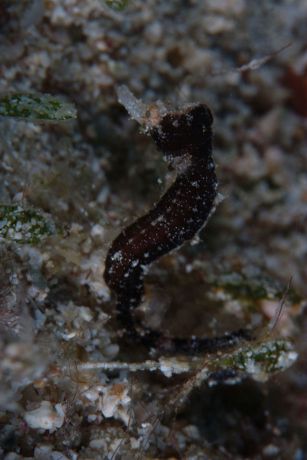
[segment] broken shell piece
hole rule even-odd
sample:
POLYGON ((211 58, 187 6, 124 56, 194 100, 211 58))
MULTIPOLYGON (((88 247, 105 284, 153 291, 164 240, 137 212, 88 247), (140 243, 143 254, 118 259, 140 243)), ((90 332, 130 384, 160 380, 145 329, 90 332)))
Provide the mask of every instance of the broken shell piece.
POLYGON ((26 422, 31 428, 36 429, 48 430, 52 432, 59 428, 63 425, 65 417, 65 413, 63 405, 57 404, 53 407, 49 401, 42 401, 39 407, 31 411, 27 411, 24 416, 26 422))
POLYGON ((129 421, 128 407, 127 407, 131 399, 128 395, 128 385, 124 384, 117 383, 109 387, 107 387, 103 397, 101 410, 103 414, 106 418, 114 417, 123 421, 127 426, 129 421))

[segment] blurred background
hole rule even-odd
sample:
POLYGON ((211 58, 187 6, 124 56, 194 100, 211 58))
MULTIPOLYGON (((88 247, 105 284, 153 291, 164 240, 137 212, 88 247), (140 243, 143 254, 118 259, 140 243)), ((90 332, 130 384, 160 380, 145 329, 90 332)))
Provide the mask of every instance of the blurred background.
POLYGON ((76 108, 77 118, 70 121, 45 121, 0 113, 0 196, 1 210, 0 231, 8 221, 7 209, 35 213, 35 219, 47 219, 55 232, 41 241, 16 241, 9 229, 1 240, 0 307, 0 457, 6 460, 103 459, 119 458, 258 459, 266 458, 304 460, 307 456, 306 430, 307 390, 306 332, 307 264, 307 161, 306 138, 307 112, 307 3, 302 0, 259 1, 235 0, 104 0, 0 0, 0 99, 15 94, 49 94, 76 108), (245 378, 236 385, 203 386, 192 392, 188 402, 164 420, 163 411, 169 394, 178 392, 186 380, 181 377, 172 382, 163 376, 121 372, 79 375, 74 366, 75 362, 148 359, 146 350, 125 347, 118 334, 114 300, 103 281, 104 259, 112 239, 129 223, 149 210, 174 177, 153 144, 118 101, 117 87, 124 84, 147 105, 161 101, 174 109, 190 102, 205 102, 214 113, 214 153, 222 202, 197 240, 153 265, 147 277, 147 303, 142 307, 148 323, 176 334, 213 335, 248 325, 258 335, 274 316, 290 280, 285 307, 273 335, 292 341, 299 358, 293 367, 261 383, 245 378), (60 372, 61 366, 69 366, 70 372, 60 372))

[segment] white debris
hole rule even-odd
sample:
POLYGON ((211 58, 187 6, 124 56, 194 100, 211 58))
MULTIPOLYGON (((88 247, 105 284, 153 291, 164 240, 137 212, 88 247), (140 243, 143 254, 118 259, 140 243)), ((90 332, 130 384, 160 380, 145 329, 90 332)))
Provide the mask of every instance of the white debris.
POLYGON ((131 118, 137 121, 138 123, 143 124, 147 109, 145 104, 140 100, 136 98, 126 85, 122 85, 117 88, 118 101, 125 107, 131 118))
POLYGON ((62 453, 58 451, 54 451, 51 453, 50 460, 69 460, 69 457, 68 457, 62 453))
POLYGON ((244 12, 245 6, 245 2, 242 0, 207 0, 207 7, 209 11, 225 15, 231 15, 236 16, 240 15, 244 12))
POLYGON ((121 420, 128 426, 129 421, 130 417, 128 413, 128 406, 131 400, 128 394, 128 384, 117 383, 116 384, 106 387, 103 397, 102 401, 102 405, 101 409, 103 414, 106 418, 114 417, 121 420))
POLYGON ((121 262, 123 257, 122 252, 123 251, 118 250, 120 251, 115 252, 112 257, 111 256, 112 261, 117 261, 121 262))
POLYGON ((79 279, 80 284, 83 285, 88 286, 90 290, 98 299, 109 300, 110 298, 110 293, 109 289, 104 281, 103 275, 105 268, 103 261, 106 254, 102 251, 98 250, 91 254, 89 258, 82 259, 80 266, 82 270, 79 279))
POLYGON ((251 376, 257 381, 261 382, 265 382, 268 378, 268 376, 264 369, 259 365, 258 365, 256 361, 251 357, 246 360, 245 366, 245 370, 247 374, 251 376))
POLYGON ((180 361, 179 359, 173 358, 166 358, 164 357, 159 359, 160 367, 160 371, 167 377, 172 377, 173 374, 179 374, 190 371, 190 366, 187 361, 180 361))
MULTIPOLYGON (((7 454, 4 458, 4 460, 23 460, 21 456, 18 454, 11 452, 7 454)), ((2 453, 1 450, 0 453, 2 453)))
POLYGON ((273 444, 268 444, 268 445, 264 447, 263 451, 262 451, 264 456, 267 457, 276 457, 280 452, 280 448, 277 446, 273 444))
POLYGON ((228 32, 234 29, 235 27, 235 23, 233 20, 217 15, 212 15, 214 14, 210 15, 207 15, 204 19, 204 27, 206 31, 207 32, 214 35, 223 33, 228 32))
POLYGON ((64 333, 60 333, 60 334, 63 339, 63 340, 68 341, 76 337, 77 333, 74 331, 69 333, 62 332, 64 333))
POLYGON ((34 448, 34 458, 38 460, 50 457, 52 449, 52 446, 48 444, 40 444, 34 448))
POLYGON ((147 129, 151 127, 156 126, 160 123, 161 119, 167 112, 167 110, 165 106, 162 102, 158 100, 155 104, 147 105, 140 100, 136 98, 127 86, 122 85, 117 88, 118 101, 125 107, 131 118, 135 120, 142 125, 147 129))
POLYGON ((105 236, 105 232, 104 228, 100 225, 98 224, 96 224, 92 227, 91 232, 91 236, 94 237, 99 237, 101 238, 105 236))
POLYGON ((71 460, 75 458, 72 452, 69 453, 72 454, 68 457, 59 451, 53 450, 51 445, 38 445, 34 450, 34 459, 37 460, 71 460))
POLYGON ((292 351, 281 353, 278 359, 277 365, 281 370, 286 369, 292 365, 298 358, 298 354, 296 351, 292 350, 292 351))
POLYGON ((91 387, 87 390, 83 391, 83 396, 87 399, 92 402, 99 400, 100 394, 103 390, 103 387, 98 385, 94 387, 91 387))
POLYGON ((80 306, 82 307, 79 307, 79 315, 84 321, 88 322, 92 320, 93 318, 93 313, 90 309, 90 308, 84 306, 80 306))
POLYGON ((106 447, 106 443, 105 439, 101 438, 96 438, 98 439, 92 439, 89 444, 90 448, 95 449, 105 449, 106 447))
POLYGON ((42 401, 39 407, 31 411, 27 411, 24 416, 25 420, 30 427, 30 428, 37 429, 48 430, 52 432, 59 428, 61 428, 64 422, 65 417, 65 413, 64 408, 62 404, 57 404, 53 407, 49 401, 42 401))

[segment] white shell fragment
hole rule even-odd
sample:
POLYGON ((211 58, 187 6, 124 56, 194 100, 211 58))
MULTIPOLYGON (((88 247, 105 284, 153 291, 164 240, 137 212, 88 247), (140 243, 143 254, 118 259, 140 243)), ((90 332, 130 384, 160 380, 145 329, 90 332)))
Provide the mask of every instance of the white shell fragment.
POLYGON ((114 417, 123 421, 127 426, 129 421, 128 406, 131 400, 128 394, 128 385, 119 383, 112 385, 107 387, 103 396, 101 409, 103 414, 106 418, 114 417))
POLYGON ((65 417, 65 413, 64 408, 62 404, 57 404, 53 407, 49 401, 42 401, 39 407, 31 411, 27 411, 24 416, 25 421, 26 421, 30 428, 36 429, 47 430, 51 432, 55 431, 56 429, 61 428, 64 422, 65 417))

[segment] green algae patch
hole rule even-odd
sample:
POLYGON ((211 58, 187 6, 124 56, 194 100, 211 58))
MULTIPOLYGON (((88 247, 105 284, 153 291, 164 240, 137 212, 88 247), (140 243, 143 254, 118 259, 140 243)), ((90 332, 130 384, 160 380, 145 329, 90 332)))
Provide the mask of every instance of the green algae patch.
POLYGON ((286 370, 289 367, 297 360, 297 354, 293 348, 292 344, 288 340, 280 339, 276 339, 251 346, 247 346, 227 355, 225 355, 216 362, 218 368, 231 369, 259 381, 266 381, 269 377, 272 374, 286 370))
POLYGON ((281 302, 284 298, 291 306, 302 303, 303 299, 290 284, 291 282, 286 286, 266 275, 262 273, 256 268, 255 273, 233 272, 222 273, 215 276, 211 276, 209 280, 210 285, 218 297, 224 301, 224 305, 228 302, 234 301, 239 302, 242 307, 242 311, 253 313, 258 313, 263 312, 262 307, 262 302, 267 300, 270 301, 281 302))
POLYGON ((44 215, 38 211, 33 209, 25 209, 18 205, 0 205, 0 239, 21 244, 37 244, 43 239, 55 233, 55 225, 44 215))
POLYGON ((129 0, 104 0, 104 2, 107 6, 116 11, 121 11, 125 9, 128 5, 129 4, 129 0))
POLYGON ((10 117, 27 120, 36 121, 42 120, 49 121, 64 121, 74 119, 77 117, 77 112, 75 106, 72 104, 61 100, 60 98, 46 94, 11 94, 0 98, 0 117, 10 117))
POLYGON ((218 279, 213 282, 217 287, 221 287, 235 298, 245 298, 256 301, 262 299, 274 299, 279 297, 279 287, 270 279, 258 276, 246 276, 245 274, 236 272, 229 272, 221 275, 218 279))

